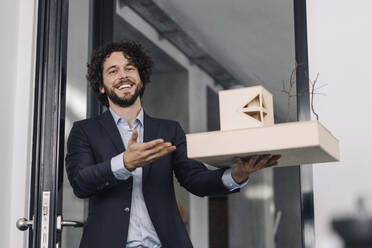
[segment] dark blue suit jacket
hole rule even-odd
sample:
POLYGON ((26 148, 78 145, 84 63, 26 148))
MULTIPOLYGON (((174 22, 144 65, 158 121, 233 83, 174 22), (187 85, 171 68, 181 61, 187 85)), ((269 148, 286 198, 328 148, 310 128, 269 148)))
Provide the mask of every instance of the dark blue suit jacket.
MULTIPOLYGON (((132 186, 132 178, 125 180, 117 180, 112 173, 110 163, 111 158, 125 150, 122 140, 111 113, 107 111, 100 116, 90 119, 75 122, 69 136, 67 146, 66 167, 69 180, 76 196, 80 198, 89 198, 89 212, 80 246, 82 248, 124 248, 126 243, 130 213, 132 186)), ((143 167, 143 193, 146 205, 151 219, 164 248, 188 248, 192 246, 181 218, 177 206, 173 183, 173 172, 180 184, 193 194, 200 196, 231 193, 225 188, 222 182, 223 169, 212 171, 207 169, 203 164, 187 158, 185 134, 179 124, 174 121, 153 118, 144 114, 144 142, 159 138, 169 141, 177 147, 176 151, 161 158, 150 164, 143 167)))

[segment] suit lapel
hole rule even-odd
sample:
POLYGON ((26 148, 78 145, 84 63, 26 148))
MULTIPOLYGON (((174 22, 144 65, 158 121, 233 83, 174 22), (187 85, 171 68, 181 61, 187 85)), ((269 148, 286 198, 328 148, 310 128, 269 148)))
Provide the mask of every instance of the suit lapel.
POLYGON ((114 120, 109 110, 108 110, 98 117, 98 119, 100 123, 104 128, 109 135, 110 138, 118 152, 122 152, 125 150, 124 145, 122 141, 121 136, 114 120))
MULTIPOLYGON (((158 128, 158 122, 156 121, 145 113, 144 114, 144 133, 143 142, 147 142, 153 140, 157 138, 158 128)), ((142 183, 144 187, 147 178, 151 171, 151 170, 153 163, 150 163, 150 164, 143 167, 143 170, 142 183)))

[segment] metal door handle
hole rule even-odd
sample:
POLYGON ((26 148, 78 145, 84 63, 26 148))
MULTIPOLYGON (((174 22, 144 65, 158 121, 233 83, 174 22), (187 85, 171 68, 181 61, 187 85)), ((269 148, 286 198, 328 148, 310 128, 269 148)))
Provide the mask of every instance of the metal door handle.
MULTIPOLYGON (((56 224, 57 230, 61 230, 63 226, 76 227, 81 227, 84 225, 83 222, 73 221, 66 221, 62 220, 62 216, 57 216, 57 222, 56 224)), ((32 230, 33 224, 33 220, 28 220, 25 218, 21 218, 17 220, 16 225, 16 226, 19 230, 24 231, 28 230, 30 227, 32 230)))
POLYGON ((25 231, 30 228, 32 229, 33 225, 33 220, 28 220, 25 218, 22 218, 18 219, 16 223, 16 227, 21 231, 25 231))
POLYGON ((57 230, 62 230, 62 227, 83 227, 84 223, 83 222, 75 221, 68 221, 62 220, 62 216, 60 215, 58 216, 57 217, 57 221, 56 226, 57 230))

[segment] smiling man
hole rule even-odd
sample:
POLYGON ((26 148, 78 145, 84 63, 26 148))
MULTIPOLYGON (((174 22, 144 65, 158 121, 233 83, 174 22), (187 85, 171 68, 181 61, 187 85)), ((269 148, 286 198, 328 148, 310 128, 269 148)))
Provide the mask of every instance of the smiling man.
POLYGON ((208 170, 203 164, 187 158, 185 134, 180 125, 174 121, 154 118, 147 115, 141 105, 141 100, 147 83, 149 83, 153 65, 151 58, 146 54, 142 46, 131 41, 111 43, 95 51, 89 64, 87 78, 101 103, 108 107, 107 111, 95 118, 75 122, 70 133, 67 145, 66 168, 68 177, 76 196, 82 198, 89 198, 89 212, 80 246, 82 248, 116 248, 123 247, 132 248, 136 247, 155 248, 188 248, 192 245, 178 210, 173 184, 173 175, 175 175, 180 184, 190 192, 201 197, 218 194, 226 194, 237 191, 246 184, 249 175, 259 170, 276 164, 280 156, 263 155, 237 160, 236 165, 231 169, 208 170))

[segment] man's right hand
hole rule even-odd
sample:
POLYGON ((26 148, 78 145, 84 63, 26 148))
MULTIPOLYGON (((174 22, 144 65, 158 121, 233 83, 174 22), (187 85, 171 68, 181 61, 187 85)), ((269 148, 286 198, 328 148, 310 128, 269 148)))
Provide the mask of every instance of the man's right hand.
POLYGON ((166 142, 162 139, 158 139, 143 143, 137 143, 138 134, 137 130, 133 129, 132 135, 128 143, 128 147, 124 153, 123 159, 125 167, 130 171, 132 171, 138 167, 141 167, 146 165, 165 155, 170 153, 176 150, 176 146, 172 145, 170 142, 166 142))

